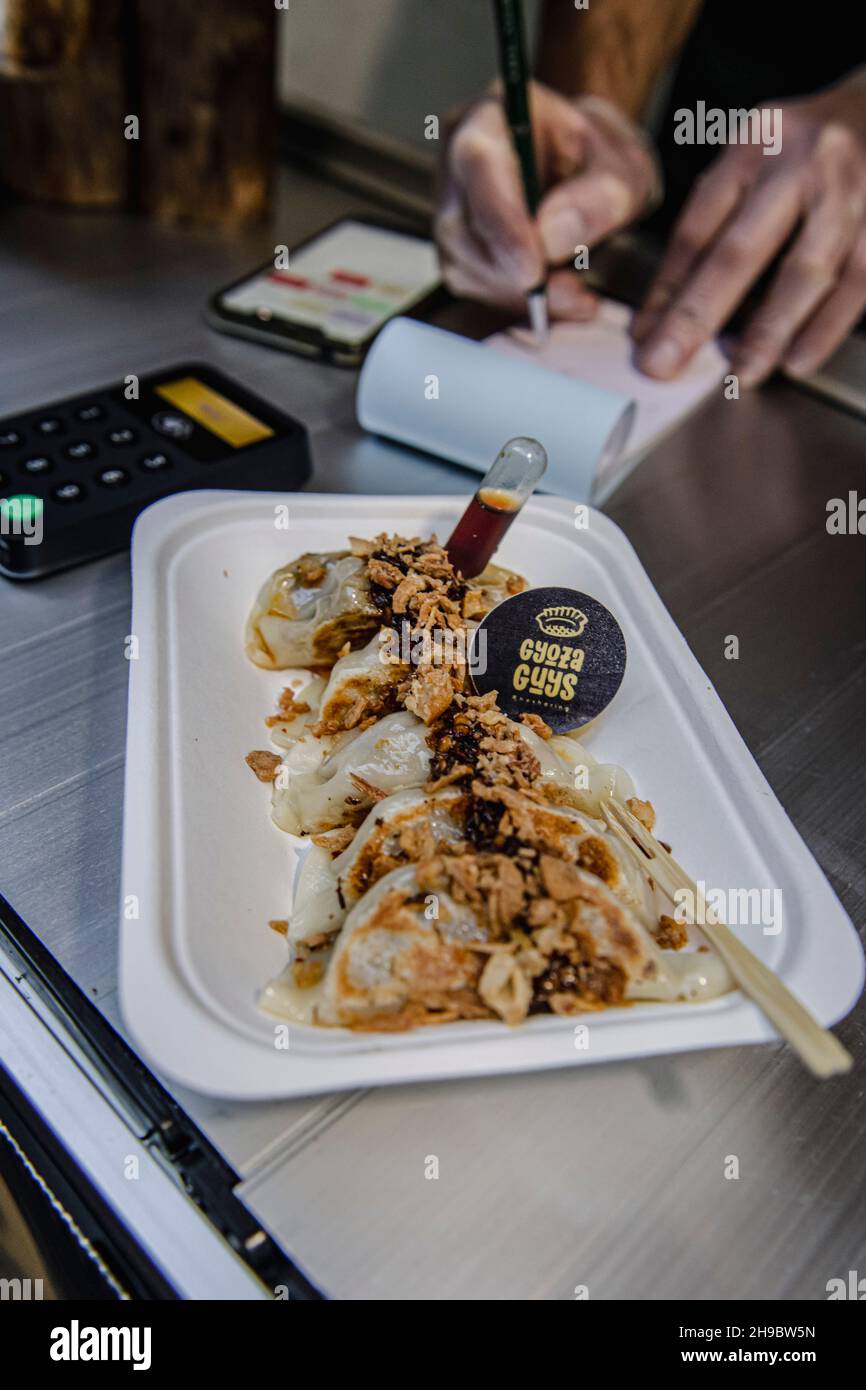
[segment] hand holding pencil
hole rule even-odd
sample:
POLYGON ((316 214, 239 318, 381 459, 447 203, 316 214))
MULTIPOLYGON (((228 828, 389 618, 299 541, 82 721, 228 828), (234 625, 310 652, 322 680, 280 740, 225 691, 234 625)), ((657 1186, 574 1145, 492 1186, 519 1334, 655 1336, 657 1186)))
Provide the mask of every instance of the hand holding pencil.
POLYGON ((571 100, 534 81, 527 90, 538 188, 537 211, 529 211, 525 182, 505 108, 501 82, 465 113, 453 129, 446 147, 434 228, 446 282, 453 293, 525 314, 529 292, 547 280, 547 303, 551 319, 584 320, 592 318, 598 306, 573 267, 577 246, 592 247, 633 220, 650 204, 658 189, 657 165, 644 135, 611 104, 593 96, 571 100))

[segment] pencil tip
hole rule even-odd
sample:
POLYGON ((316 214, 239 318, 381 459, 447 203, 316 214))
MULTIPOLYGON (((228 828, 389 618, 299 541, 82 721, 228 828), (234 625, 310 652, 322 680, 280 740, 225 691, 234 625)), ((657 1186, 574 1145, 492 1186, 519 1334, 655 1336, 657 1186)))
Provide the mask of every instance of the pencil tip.
POLYGON ((538 344, 546 343, 549 333, 549 322, 546 293, 545 288, 530 293, 528 297, 528 308, 530 324, 538 344))

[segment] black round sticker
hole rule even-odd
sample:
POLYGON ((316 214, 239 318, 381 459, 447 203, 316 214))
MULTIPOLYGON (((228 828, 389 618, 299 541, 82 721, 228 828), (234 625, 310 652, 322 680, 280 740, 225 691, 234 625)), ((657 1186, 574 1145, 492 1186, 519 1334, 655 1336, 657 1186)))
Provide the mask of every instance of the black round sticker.
POLYGON ((612 700, 622 682, 626 663, 626 645, 622 630, 611 612, 592 596, 570 589, 551 587, 528 590, 503 601, 482 620, 473 637, 470 660, 471 679, 479 694, 497 690, 499 707, 515 721, 528 712, 538 715, 557 733, 581 727, 597 716, 612 700))

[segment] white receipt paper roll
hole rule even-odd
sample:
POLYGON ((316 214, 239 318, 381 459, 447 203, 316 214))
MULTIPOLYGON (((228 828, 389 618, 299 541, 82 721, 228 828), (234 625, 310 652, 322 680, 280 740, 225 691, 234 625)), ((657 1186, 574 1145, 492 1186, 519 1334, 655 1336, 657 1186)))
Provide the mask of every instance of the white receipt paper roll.
POLYGON ((356 406, 358 421, 364 429, 405 443, 448 460, 486 472, 504 443, 514 436, 531 436, 543 443, 549 461, 543 488, 588 503, 596 480, 613 469, 627 439, 635 413, 635 405, 625 397, 507 355, 456 334, 400 316, 385 326, 370 349, 359 379, 356 406))

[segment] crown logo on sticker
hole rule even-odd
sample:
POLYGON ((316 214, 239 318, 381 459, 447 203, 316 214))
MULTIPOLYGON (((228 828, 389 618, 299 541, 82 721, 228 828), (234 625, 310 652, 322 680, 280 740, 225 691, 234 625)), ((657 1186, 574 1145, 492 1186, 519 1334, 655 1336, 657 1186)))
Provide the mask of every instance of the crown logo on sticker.
POLYGON ((589 618, 578 608, 566 605, 547 607, 534 616, 536 624, 545 635, 553 637, 581 637, 589 618))

